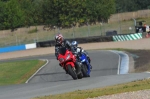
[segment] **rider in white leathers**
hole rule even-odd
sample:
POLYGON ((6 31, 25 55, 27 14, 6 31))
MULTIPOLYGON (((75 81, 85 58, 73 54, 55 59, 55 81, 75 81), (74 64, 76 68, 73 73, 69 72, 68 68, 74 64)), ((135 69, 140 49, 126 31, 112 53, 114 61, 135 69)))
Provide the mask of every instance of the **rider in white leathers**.
MULTIPOLYGON (((82 52, 83 53, 86 55, 89 62, 90 64, 91 60, 87 52, 80 47, 78 47, 78 42, 76 41, 72 41, 72 43, 71 43, 75 51, 78 53, 82 52)), ((92 70, 92 67, 91 68, 92 70)))

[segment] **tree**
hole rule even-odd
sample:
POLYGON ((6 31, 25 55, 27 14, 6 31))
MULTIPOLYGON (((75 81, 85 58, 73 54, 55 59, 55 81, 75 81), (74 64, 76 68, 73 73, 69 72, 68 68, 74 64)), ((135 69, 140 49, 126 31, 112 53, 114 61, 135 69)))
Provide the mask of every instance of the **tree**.
MULTIPOLYGON (((115 10, 115 1, 113 0, 2 0, 1 6, 2 8, 2 3, 5 5, 4 8, 0 9, 1 12, 0 16, 5 18, 1 19, 4 22, 2 23, 5 28, 6 29, 10 28, 13 30, 16 28, 23 26, 27 26, 44 24, 54 26, 54 25, 59 27, 60 26, 67 27, 71 27, 72 25, 76 25, 76 23, 83 25, 88 22, 90 23, 94 23, 98 21, 105 20, 107 20, 110 16, 115 10)), ((118 5, 120 5, 119 2, 118 5)))
POLYGON ((77 24, 75 23, 81 23, 79 24, 85 23, 87 19, 86 18, 85 12, 86 8, 84 7, 86 7, 85 2, 84 0, 75 0, 77 1, 71 0, 67 1, 63 0, 63 2, 61 2, 61 9, 62 7, 61 12, 59 15, 59 18, 61 22, 62 25, 65 26, 69 26, 77 24))
POLYGON ((86 6, 87 5, 86 9, 87 7, 87 17, 90 17, 88 19, 92 22, 100 21, 103 20, 107 20, 110 16, 112 14, 115 12, 115 1, 113 0, 91 0, 93 1, 89 0, 85 0, 87 1, 86 4, 87 2, 86 6))
POLYGON ((43 24, 44 21, 42 13, 43 14, 44 13, 42 9, 42 4, 44 0, 33 0, 32 7, 32 18, 33 16, 34 25, 38 25, 43 24))
POLYGON ((5 14, 4 16, 5 8, 5 2, 4 4, 1 0, 0 3, 0 30, 1 30, 5 29, 4 22, 5 14))
POLYGON ((42 9, 41 14, 43 19, 43 23, 49 25, 49 24, 53 25, 57 25, 59 19, 58 14, 59 12, 58 5, 56 5, 56 2, 59 0, 42 0, 44 1, 40 4, 42 5, 41 8, 42 9))
POLYGON ((23 26, 24 18, 24 13, 21 8, 17 0, 11 0, 7 2, 6 5, 6 9, 5 13, 6 17, 5 15, 5 21, 4 19, 5 23, 4 24, 6 28, 10 28, 12 31, 16 28, 23 26))
POLYGON ((24 20, 22 24, 24 25, 22 26, 27 26, 27 27, 32 25, 34 23, 33 16, 34 12, 33 14, 33 4, 32 0, 18 0, 18 2, 20 6, 20 7, 22 10, 24 16, 21 17, 24 17, 24 20))
POLYGON ((136 5, 137 3, 138 9, 138 10, 147 9, 150 4, 150 0, 135 0, 136 5))
POLYGON ((150 0, 116 0, 116 10, 117 14, 119 12, 128 12, 140 10, 145 9, 147 9, 150 4, 150 0))

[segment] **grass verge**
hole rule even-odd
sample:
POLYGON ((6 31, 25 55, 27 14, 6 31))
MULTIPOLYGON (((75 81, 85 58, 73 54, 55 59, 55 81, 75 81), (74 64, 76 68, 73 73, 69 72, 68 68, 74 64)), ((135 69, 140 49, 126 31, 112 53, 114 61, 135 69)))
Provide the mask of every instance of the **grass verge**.
POLYGON ((83 99, 92 98, 100 96, 109 95, 120 93, 135 91, 141 90, 150 89, 150 79, 144 79, 142 80, 134 81, 129 83, 121 84, 107 87, 94 89, 88 90, 82 90, 84 91, 80 90, 76 91, 62 94, 55 95, 51 95, 42 97, 36 97, 31 99, 83 99))
POLYGON ((43 65, 47 62, 46 61, 38 60, 26 60, 24 61, 9 62, 5 63, 0 63, 0 71, 1 69, 0 76, 0 85, 5 85, 16 84, 25 83, 26 80, 35 72, 43 65))

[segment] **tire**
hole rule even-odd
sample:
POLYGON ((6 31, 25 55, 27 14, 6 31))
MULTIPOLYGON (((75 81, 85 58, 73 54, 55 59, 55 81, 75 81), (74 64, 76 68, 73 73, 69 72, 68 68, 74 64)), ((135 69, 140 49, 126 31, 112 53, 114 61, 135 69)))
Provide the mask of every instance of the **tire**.
POLYGON ((72 77, 74 80, 78 79, 77 75, 75 71, 70 64, 69 66, 68 64, 68 72, 72 77))
POLYGON ((83 74, 82 71, 79 75, 78 73, 78 79, 82 79, 83 78, 83 74))
POLYGON ((86 65, 84 63, 82 66, 82 72, 84 77, 89 77, 91 76, 87 74, 87 72, 88 70, 86 65))

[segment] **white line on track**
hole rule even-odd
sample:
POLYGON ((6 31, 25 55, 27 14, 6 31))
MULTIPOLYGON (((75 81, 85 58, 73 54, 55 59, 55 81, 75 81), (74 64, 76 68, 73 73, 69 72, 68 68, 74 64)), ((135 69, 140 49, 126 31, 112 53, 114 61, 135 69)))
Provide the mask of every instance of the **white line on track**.
POLYGON ((25 83, 28 83, 39 71, 50 62, 46 59, 39 59, 47 62, 45 63, 47 64, 45 64, 34 73, 25 83))

